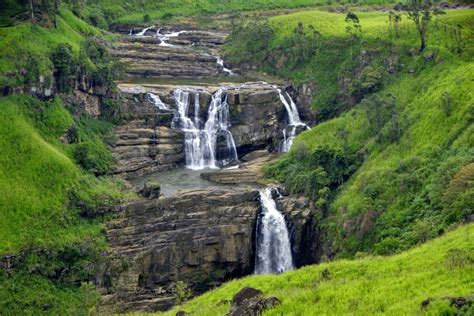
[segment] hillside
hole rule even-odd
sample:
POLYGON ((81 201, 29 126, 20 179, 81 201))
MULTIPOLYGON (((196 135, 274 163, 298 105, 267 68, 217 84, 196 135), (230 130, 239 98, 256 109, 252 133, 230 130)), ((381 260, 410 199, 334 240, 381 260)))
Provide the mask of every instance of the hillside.
MULTIPOLYGON (((264 315, 362 314, 472 314, 474 279, 474 95, 474 10, 464 4, 434 4, 451 9, 432 11, 426 29, 426 48, 420 50, 420 34, 400 6, 380 0, 364 0, 348 3, 318 0, 268 0, 59 1, 50 0, 6 1, 0 4, 0 315, 44 314, 65 315, 107 314, 167 311, 170 316, 181 310, 197 315, 227 314, 233 295, 248 285, 282 301, 264 315), (296 269, 280 275, 250 276, 261 259, 258 240, 270 232, 285 240, 285 270, 296 269), (269 205, 274 205, 272 229, 261 229, 269 205), (451 303, 455 297, 467 297, 468 305, 457 311, 451 303), (182 306, 172 307, 200 295, 182 306)), ((270 248, 268 255, 282 254, 270 248)))
MULTIPOLYGON (((456 308, 449 307, 450 301, 446 298, 470 295, 474 285, 472 260, 474 231, 474 226, 470 224, 448 233, 444 236, 409 251, 390 257, 369 257, 352 261, 344 260, 310 266, 291 272, 276 276, 254 276, 232 281, 181 306, 175 308, 164 315, 174 315, 179 311, 185 311, 193 315, 225 315, 229 308, 229 302, 238 291, 246 286, 262 290, 265 297, 275 296, 281 301, 280 305, 265 312, 264 315, 314 315, 323 314, 342 315, 346 314, 367 315, 381 314, 394 315, 410 315, 420 313, 430 315, 452 315, 456 308), (427 299, 431 300, 426 309, 421 309, 421 303, 427 299)), ((461 315, 469 315, 472 311, 472 305, 470 310, 465 310, 461 315)))
POLYGON ((411 21, 403 18, 399 26, 399 37, 387 28, 387 13, 357 13, 362 31, 356 38, 344 31, 348 23, 343 20, 345 15, 318 11, 309 11, 271 18, 266 24, 236 28, 226 48, 228 58, 246 68, 256 60, 260 63, 260 69, 305 86, 312 96, 310 101, 317 117, 322 123, 298 137, 289 155, 267 169, 267 175, 285 183, 290 190, 311 196, 320 207, 323 225, 329 234, 328 252, 341 256, 353 256, 357 251, 384 254, 395 253, 440 234, 451 224, 468 218, 473 213, 472 196, 472 162, 474 158, 472 150, 472 60, 472 11, 455 11, 439 18, 438 25, 432 25, 427 49, 422 57, 415 54, 418 39, 411 21), (462 25, 462 52, 455 53, 449 31, 456 25, 462 25), (252 44, 265 29, 270 35, 267 49, 252 44), (463 183, 453 187, 457 178, 462 178, 463 183), (298 54, 299 60, 288 58, 292 54, 298 54))

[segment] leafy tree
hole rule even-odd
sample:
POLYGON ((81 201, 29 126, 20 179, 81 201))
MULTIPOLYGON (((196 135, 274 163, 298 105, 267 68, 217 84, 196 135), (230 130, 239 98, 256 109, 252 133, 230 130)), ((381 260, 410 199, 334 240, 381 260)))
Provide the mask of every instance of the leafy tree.
POLYGON ((176 304, 178 305, 186 301, 190 298, 191 298, 193 294, 191 289, 188 286, 186 282, 182 281, 177 281, 173 289, 173 294, 175 301, 176 304))
POLYGON ((353 55, 352 48, 352 42, 358 38, 361 34, 362 33, 362 29, 358 16, 354 13, 350 11, 349 11, 346 16, 345 21, 347 25, 346 26, 346 32, 350 35, 351 41, 351 48, 350 52, 351 58, 352 60, 352 53, 353 55))
POLYGON ((54 66, 54 77, 55 77, 58 89, 61 92, 68 92, 71 88, 70 84, 70 80, 74 78, 76 64, 72 53, 72 49, 71 45, 67 44, 60 44, 53 52, 51 56, 52 61, 54 66))
POLYGON ((420 38, 420 46, 419 53, 423 52, 426 47, 426 40, 428 32, 428 26, 431 20, 432 15, 433 11, 432 5, 430 0, 410 0, 409 3, 403 6, 403 9, 407 12, 408 18, 414 22, 420 38))

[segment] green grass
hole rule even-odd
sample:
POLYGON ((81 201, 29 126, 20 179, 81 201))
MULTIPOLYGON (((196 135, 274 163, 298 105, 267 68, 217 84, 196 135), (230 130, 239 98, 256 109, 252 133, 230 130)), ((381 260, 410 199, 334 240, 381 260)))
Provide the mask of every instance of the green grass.
MULTIPOLYGON (((125 24, 144 24, 144 15, 148 14, 151 20, 149 23, 160 21, 168 21, 185 17, 200 17, 208 15, 223 14, 233 14, 244 11, 254 11, 258 10, 264 13, 265 11, 275 9, 290 9, 311 7, 327 5, 328 1, 324 0, 274 0, 270 1, 264 0, 229 0, 225 1, 217 0, 177 0, 149 1, 144 3, 141 1, 126 1, 96 0, 97 5, 94 10, 101 10, 110 23, 125 24)), ((373 5, 387 4, 385 0, 361 0, 358 4, 373 5)))
MULTIPOLYGON (((25 77, 17 72, 23 70, 33 72, 32 68, 37 69, 37 76, 41 75, 47 78, 51 77, 53 68, 50 58, 51 53, 60 43, 67 43, 72 46, 74 53, 78 55, 85 36, 101 36, 101 31, 78 18, 69 11, 65 9, 61 9, 60 14, 57 19, 57 28, 45 28, 29 23, 24 23, 9 27, 0 28, 0 50, 2 53, 0 56, 0 86, 15 86, 24 83, 25 77)), ((30 78, 33 80, 38 80, 38 78, 30 78)))
MULTIPOLYGON (((343 260, 306 267, 280 275, 252 276, 229 282, 220 287, 190 301, 182 306, 176 307, 162 315, 174 315, 179 309, 195 315, 226 315, 230 304, 221 302, 230 300, 242 288, 248 286, 262 290, 265 297, 274 296, 281 300, 281 305, 264 313, 265 315, 414 315, 421 312, 420 303, 427 298, 439 298, 447 296, 466 296, 472 293, 474 282, 474 225, 470 224, 459 228, 437 239, 404 253, 390 257, 369 257, 357 260, 343 260)), ((425 314, 440 315, 442 311, 450 310, 448 304, 442 301, 431 305, 425 314)))
POLYGON ((57 143, 59 138, 72 123, 72 118, 64 108, 58 106, 57 101, 48 104, 28 97, 19 96, 0 99, 0 132, 2 136, 0 143, 0 197, 0 238, 2 242, 0 246, 0 254, 16 252, 24 247, 32 245, 43 246, 62 245, 88 238, 94 238, 100 235, 100 226, 78 218, 75 211, 65 211, 68 195, 72 189, 77 187, 82 175, 80 170, 66 154, 57 143), (40 112, 41 119, 35 120, 24 112, 40 112))
MULTIPOLYGON (((318 120, 323 122, 298 136, 290 153, 268 168, 268 175, 286 184, 291 191, 306 194, 314 200, 322 215, 321 227, 328 235, 328 246, 340 256, 352 256, 359 252, 386 254, 402 251, 437 235, 452 224, 461 221, 474 213, 472 180, 474 176, 468 166, 474 159, 472 131, 473 104, 472 85, 473 79, 473 10, 449 11, 438 22, 438 26, 431 24, 427 52, 434 52, 434 58, 429 61, 411 52, 417 50, 418 40, 412 22, 403 16, 399 39, 388 33, 386 12, 358 13, 362 27, 362 37, 351 44, 345 31, 344 14, 316 11, 301 12, 271 18, 268 22, 273 31, 269 49, 262 58, 261 69, 300 85, 305 84, 314 87, 313 106, 318 120), (291 49, 281 45, 296 36, 293 31, 300 21, 308 31, 310 25, 322 35, 313 55, 297 64, 291 58, 291 49), (351 87, 368 83, 360 76, 363 51, 370 52, 371 57, 365 59, 365 69, 385 69, 387 64, 397 65, 398 69, 393 75, 384 70, 380 72, 379 86, 359 97, 363 102, 348 102, 354 97, 351 87), (451 51, 452 40, 449 31, 458 24, 462 26, 464 50, 461 55, 451 51), (339 154, 342 161, 326 163, 324 159, 334 159, 339 154), (460 190, 455 189, 455 182, 465 178, 460 190), (382 101, 378 104, 373 101, 375 93, 382 101), (385 117, 376 124, 377 115, 385 117), (345 88, 339 84, 346 81, 345 88)), ((240 45, 246 40, 236 36, 227 44, 226 53, 230 58, 244 56, 245 46, 240 45)))

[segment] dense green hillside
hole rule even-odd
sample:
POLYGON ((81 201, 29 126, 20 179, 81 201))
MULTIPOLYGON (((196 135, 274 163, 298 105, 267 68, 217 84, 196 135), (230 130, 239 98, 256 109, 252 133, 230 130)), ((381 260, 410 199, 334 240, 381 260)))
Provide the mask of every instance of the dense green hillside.
POLYGON ((75 109, 65 105, 60 96, 43 100, 21 93, 44 84, 46 88, 56 88, 51 85, 53 76, 58 78, 54 55, 59 49, 71 47, 71 55, 67 65, 74 71, 72 63, 78 59, 85 63, 83 74, 92 78, 98 74, 104 73, 102 60, 92 59, 89 51, 81 55, 85 47, 98 47, 89 36, 100 35, 100 31, 76 17, 69 11, 63 8, 57 18, 57 27, 50 28, 24 23, 0 29, 0 85, 13 95, 0 98, 0 252, 2 263, 10 262, 12 270, 0 268, 0 311, 6 315, 37 314, 45 310, 54 314, 84 313, 97 302, 98 297, 93 286, 86 283, 95 277, 95 268, 102 262, 99 254, 105 247, 102 231, 103 218, 92 213, 84 213, 97 207, 110 205, 128 196, 123 192, 121 183, 104 178, 96 178, 95 174, 105 172, 112 159, 103 141, 112 127, 111 123, 85 116, 77 116, 75 109))
MULTIPOLYGON (((106 142, 117 118, 104 115, 95 119, 82 113, 66 100, 79 82, 88 82, 82 93, 93 91, 106 111, 115 109, 115 80, 119 77, 121 66, 113 61, 102 44, 105 40, 114 41, 116 37, 104 31, 115 24, 149 25, 156 21, 174 22, 186 17, 201 18, 208 23, 210 15, 256 10, 249 21, 241 21, 238 14, 228 17, 227 25, 234 24, 225 49, 226 60, 257 77, 268 75, 302 88, 316 115, 317 126, 297 137, 291 151, 266 169, 267 178, 281 181, 290 192, 306 194, 317 207, 317 221, 324 236, 324 260, 365 257, 351 262, 342 260, 309 267, 280 276, 263 276, 234 281, 179 308, 205 315, 225 313, 229 306, 220 302, 231 297, 242 287, 248 285, 262 289, 266 295, 276 295, 283 303, 269 314, 341 314, 356 311, 361 314, 412 314, 419 310, 421 301, 429 297, 436 298, 426 311, 432 314, 452 312, 444 297, 473 294, 473 224, 452 230, 461 223, 471 220, 474 213, 474 133, 473 64, 474 10, 453 10, 444 15, 434 16, 429 26, 428 49, 418 55, 418 34, 404 13, 396 26, 388 12, 356 12, 361 25, 345 20, 347 12, 338 14, 327 0, 285 0, 115 1, 109 0, 65 1, 55 10, 52 1, 40 1, 48 12, 32 12, 38 17, 29 22, 27 1, 6 1, 0 5, 0 59, 0 90, 3 95, 0 101, 0 314, 86 314, 97 304, 99 297, 92 283, 104 261, 103 225, 108 216, 94 211, 101 205, 103 210, 135 195, 124 189, 124 183, 106 177, 115 164, 106 142), (313 7, 323 5, 327 11, 308 10, 266 19, 267 10, 313 7), (56 95, 43 92, 52 89, 56 95), (391 257, 372 256, 398 254, 391 257)), ((390 6, 384 0, 363 0, 360 4, 390 6)))
POLYGON ((328 251, 339 256, 354 255, 357 251, 384 254, 395 253, 440 234, 450 225, 464 220, 474 213, 473 198, 473 112, 472 77, 473 10, 451 11, 431 23, 427 50, 421 55, 417 55, 418 39, 413 22, 403 16, 396 36, 394 27, 388 28, 388 13, 357 13, 362 31, 356 34, 345 32, 349 22, 344 21, 346 15, 317 11, 303 12, 271 18, 268 23, 243 25, 235 29, 226 48, 227 57, 243 67, 257 63, 262 70, 312 88, 314 107, 319 121, 325 121, 297 138, 291 152, 267 170, 268 175, 284 182, 292 192, 301 192, 313 198, 320 211, 324 230, 328 232, 328 251), (263 38, 262 34, 267 34, 268 44, 254 45, 256 38, 263 38), (452 37, 454 30, 461 30, 461 39, 456 45, 452 37))
MULTIPOLYGON (((457 229, 420 247, 392 257, 371 257, 350 261, 344 260, 307 267, 277 276, 253 276, 230 282, 219 288, 203 295, 182 306, 177 307, 164 315, 174 315, 181 310, 196 315, 225 315, 229 308, 229 301, 242 288, 248 286, 262 290, 265 297, 274 296, 281 300, 281 305, 267 311, 264 315, 343 315, 347 314, 364 315, 384 314, 389 315, 414 315, 424 311, 429 315, 453 315, 454 309, 450 307, 450 301, 441 299, 447 297, 466 296, 472 293, 474 282, 474 225, 471 224, 457 229), (421 310, 421 302, 431 297, 431 302, 426 310, 421 310)), ((474 310, 466 311, 461 315, 469 315, 474 310)))
MULTIPOLYGON (((276 9, 295 9, 330 5, 334 1, 317 0, 274 0, 270 1, 264 0, 258 0, 254 1, 246 0, 179 0, 145 1, 138 0, 132 1, 92 0, 85 6, 81 6, 76 3, 76 8, 91 24, 102 27, 115 24, 140 24, 144 25, 156 22, 167 22, 189 17, 197 19, 211 15, 224 14, 238 15, 241 11, 257 11, 264 16, 266 11, 276 9)), ((362 0, 349 3, 355 5, 382 5, 388 2, 381 0, 362 0)), ((208 24, 214 21, 206 19, 208 24)), ((345 4, 340 2, 341 5, 345 4)))

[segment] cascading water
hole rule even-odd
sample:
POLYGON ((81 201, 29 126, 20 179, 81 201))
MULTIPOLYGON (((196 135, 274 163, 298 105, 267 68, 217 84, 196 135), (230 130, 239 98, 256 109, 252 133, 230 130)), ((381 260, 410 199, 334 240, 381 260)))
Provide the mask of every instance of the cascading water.
POLYGON ((286 91, 284 96, 281 89, 277 89, 281 101, 284 105, 289 117, 289 123, 287 128, 289 128, 289 132, 287 135, 286 127, 283 131, 283 136, 284 138, 280 148, 280 152, 288 152, 296 136, 297 128, 302 127, 307 129, 311 129, 304 123, 302 123, 296 105, 290 95, 286 91))
POLYGON ((212 96, 212 100, 208 112, 208 118, 202 129, 199 118, 199 93, 196 91, 178 89, 172 92, 177 106, 177 110, 172 125, 173 128, 179 128, 185 132, 185 150, 186 166, 191 169, 198 170, 206 168, 217 168, 216 161, 217 143, 218 137, 225 137, 225 142, 226 146, 225 153, 225 158, 221 160, 224 165, 230 162, 238 159, 235 143, 231 133, 228 129, 230 127, 229 118, 229 111, 227 101, 227 95, 224 89, 220 89, 212 96), (190 94, 194 92, 194 121, 188 117, 188 110, 190 103, 190 94))
POLYGON ((168 40, 173 37, 178 37, 180 34, 188 32, 192 32, 190 31, 184 31, 186 30, 173 32, 167 34, 163 34, 161 28, 159 28, 156 33, 156 37, 161 40, 159 45, 162 46, 171 47, 175 45, 173 45, 168 43, 168 40))
POLYGON ((275 201, 273 198, 273 192, 278 189, 269 187, 260 191, 260 199, 262 208, 262 212, 257 221, 256 236, 256 249, 255 274, 279 274, 293 269, 293 262, 288 231, 284 217, 277 209, 275 201))
POLYGON ((145 99, 155 105, 158 109, 163 110, 169 110, 168 106, 164 103, 162 101, 159 97, 159 96, 152 93, 146 93, 145 95, 145 99))
POLYGON ((141 31, 134 36, 139 36, 144 37, 147 31, 153 28, 155 26, 152 26, 145 28, 141 31))
POLYGON ((234 75, 233 71, 229 69, 224 66, 224 62, 222 58, 218 56, 216 57, 217 59, 217 64, 221 66, 222 66, 223 71, 229 74, 230 75, 234 75))

